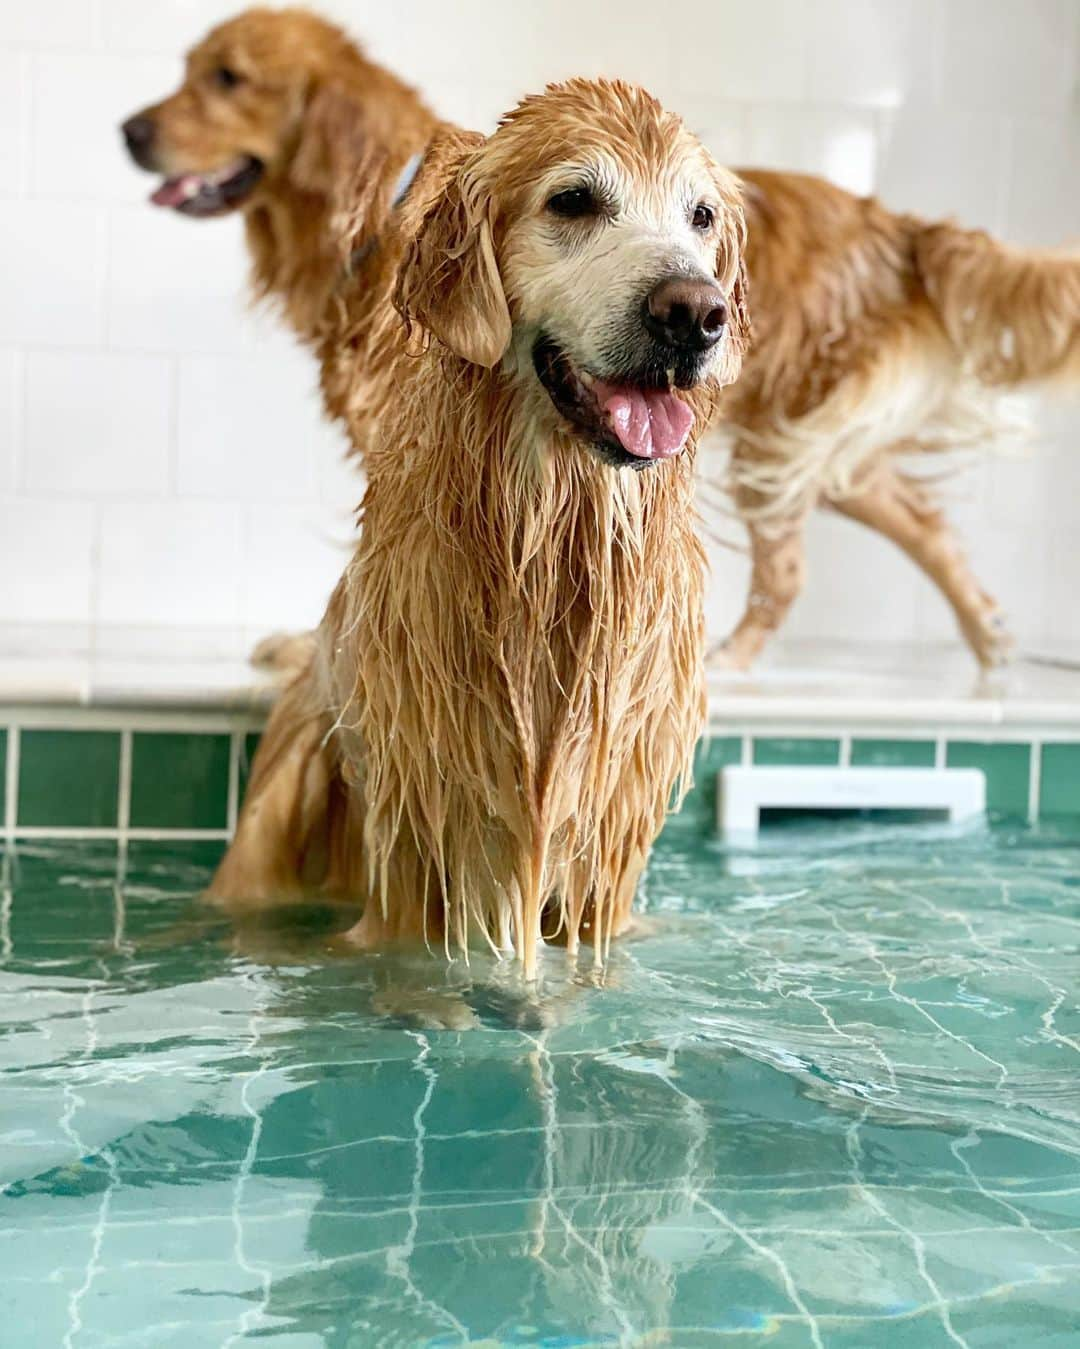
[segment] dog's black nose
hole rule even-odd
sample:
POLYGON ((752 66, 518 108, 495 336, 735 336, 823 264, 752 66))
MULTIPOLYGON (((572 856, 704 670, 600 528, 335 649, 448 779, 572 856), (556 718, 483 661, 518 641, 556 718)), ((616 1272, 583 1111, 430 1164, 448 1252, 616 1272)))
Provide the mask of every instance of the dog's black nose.
POLYGON ((714 284, 703 279, 676 277, 661 281, 647 297, 644 316, 645 326, 654 338, 668 347, 705 351, 715 345, 722 335, 727 319, 727 305, 724 297, 714 284))
POLYGON ((136 114, 123 123, 121 130, 128 149, 132 156, 137 160, 148 151, 154 139, 155 133, 155 124, 151 118, 143 114, 136 114))

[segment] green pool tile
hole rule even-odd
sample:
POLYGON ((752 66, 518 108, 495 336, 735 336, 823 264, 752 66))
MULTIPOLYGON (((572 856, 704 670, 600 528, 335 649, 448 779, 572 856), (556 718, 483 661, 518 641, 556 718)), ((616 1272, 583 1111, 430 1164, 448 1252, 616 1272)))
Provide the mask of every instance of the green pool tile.
POLYGON ((1030 745, 1018 743, 950 741, 947 746, 946 763, 949 768, 980 768, 986 774, 987 809, 1000 815, 1026 817, 1029 809, 1030 745))
POLYGON ((936 759, 936 744, 931 740, 853 739, 851 747, 851 766, 896 767, 934 767, 936 759))
POLYGON ((120 751, 120 732, 48 730, 23 730, 20 735, 18 800, 17 809, 18 823, 23 826, 74 827, 115 827, 117 823, 120 751))
POLYGON ((833 738, 766 738, 754 738, 753 747, 753 764, 767 766, 834 766, 840 762, 840 740, 833 738))
POLYGON ((741 762, 742 750, 742 738, 735 736, 727 737, 720 736, 699 742, 694 761, 694 785, 685 800, 679 813, 671 819, 668 827, 679 829, 688 827, 697 832, 709 833, 715 829, 716 814, 717 774, 722 766, 741 762))
POLYGON ((5 819, 6 803, 7 730, 0 727, 0 824, 5 819))
POLYGON ((141 732, 133 736, 130 822, 132 827, 167 829, 224 829, 227 823, 230 736, 223 734, 200 734, 141 732))
POLYGON ((694 771, 695 781, 701 780, 707 775, 715 775, 721 767, 740 763, 742 756, 742 738, 737 736, 717 737, 700 741, 696 751, 694 771))
POLYGON ((1043 744, 1041 756, 1040 815, 1080 815, 1080 743, 1043 744))

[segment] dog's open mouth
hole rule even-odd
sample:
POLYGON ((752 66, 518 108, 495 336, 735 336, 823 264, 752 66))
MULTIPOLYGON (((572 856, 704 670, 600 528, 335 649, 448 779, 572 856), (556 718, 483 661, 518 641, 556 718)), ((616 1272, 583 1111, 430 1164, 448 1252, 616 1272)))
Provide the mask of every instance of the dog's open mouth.
POLYGON ((532 349, 534 368, 556 408, 589 442, 606 463, 639 470, 677 455, 684 448, 694 421, 694 413, 673 390, 669 379, 664 386, 635 382, 617 382, 601 379, 575 367, 569 357, 549 338, 541 336, 532 349))
POLYGON ((150 200, 156 205, 168 207, 189 216, 212 216, 233 209, 244 201, 254 188, 264 172, 262 162, 252 156, 244 156, 215 171, 204 173, 187 173, 168 178, 151 196, 150 200))

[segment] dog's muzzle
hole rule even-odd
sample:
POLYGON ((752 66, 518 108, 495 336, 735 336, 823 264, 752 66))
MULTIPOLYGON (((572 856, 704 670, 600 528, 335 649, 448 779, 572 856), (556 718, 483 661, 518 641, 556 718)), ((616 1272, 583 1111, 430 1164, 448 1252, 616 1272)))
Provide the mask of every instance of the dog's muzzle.
POLYGON ((638 471, 679 454, 686 444, 695 416, 663 374, 657 381, 646 375, 601 377, 578 366, 550 337, 541 334, 533 346, 532 356, 535 372, 558 412, 605 463, 638 471))
MULTIPOLYGON (((251 154, 242 154, 212 170, 187 172, 167 176, 150 198, 153 203, 192 217, 211 217, 221 215, 243 205, 263 178, 265 166, 261 160, 251 154)), ((151 172, 162 172, 158 161, 158 126, 151 113, 141 112, 126 120, 120 128, 128 152, 139 167, 151 172)))

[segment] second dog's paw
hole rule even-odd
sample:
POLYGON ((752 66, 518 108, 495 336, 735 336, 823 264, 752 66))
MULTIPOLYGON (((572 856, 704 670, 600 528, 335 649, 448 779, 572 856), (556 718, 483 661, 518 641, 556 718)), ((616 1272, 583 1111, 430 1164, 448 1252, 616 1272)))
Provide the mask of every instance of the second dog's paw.
POLYGON ((965 636, 981 666, 985 669, 997 669, 1011 664, 1017 655, 1017 642, 1009 629, 1004 613, 996 608, 982 616, 978 622, 965 627, 965 636))

